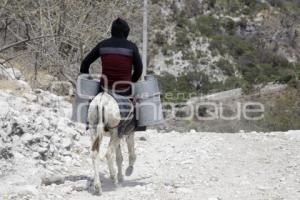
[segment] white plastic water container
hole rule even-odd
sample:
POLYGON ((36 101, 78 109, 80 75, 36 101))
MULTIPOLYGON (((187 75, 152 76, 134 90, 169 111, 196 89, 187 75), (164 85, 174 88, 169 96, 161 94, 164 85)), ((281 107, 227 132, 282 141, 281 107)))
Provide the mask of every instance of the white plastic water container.
POLYGON ((88 110, 90 102, 88 99, 86 99, 80 98, 76 93, 75 100, 73 103, 72 112, 72 117, 71 119, 72 121, 86 124, 87 122, 88 110))
POLYGON ((157 79, 153 76, 146 76, 144 81, 140 81, 134 84, 134 87, 133 92, 136 99, 136 117, 138 126, 150 126, 159 124, 163 123, 163 113, 161 103, 159 87, 157 79))
POLYGON ((78 77, 77 82, 76 89, 76 93, 82 98, 86 99, 90 99, 96 96, 99 92, 101 87, 100 82, 100 78, 98 78, 96 79, 87 74, 83 74, 78 77))
POLYGON ((148 98, 153 96, 160 95, 159 85, 157 79, 153 76, 147 75, 149 76, 145 76, 145 81, 141 81, 137 82, 134 84, 133 93, 136 98, 148 98))
POLYGON ((87 120, 89 105, 91 101, 95 96, 99 94, 101 88, 100 81, 99 79, 94 79, 90 76, 86 74, 79 76, 77 82, 75 100, 73 103, 72 112, 72 116, 71 120, 76 122, 83 123, 87 124, 87 120))

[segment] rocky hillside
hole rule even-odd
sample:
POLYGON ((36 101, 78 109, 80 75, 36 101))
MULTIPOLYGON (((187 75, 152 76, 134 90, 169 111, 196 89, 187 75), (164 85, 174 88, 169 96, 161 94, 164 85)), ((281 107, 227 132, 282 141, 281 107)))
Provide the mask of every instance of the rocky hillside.
MULTIPOLYGON (((17 93, 5 90, 1 90, 0 97, 1 112, 0 113, 1 120, 0 125, 0 153, 0 159, 9 159, 14 157, 32 159, 39 159, 43 164, 54 157, 58 158, 62 156, 65 158, 71 155, 70 149, 81 133, 82 133, 80 127, 69 120, 71 115, 71 105, 60 97, 50 93, 40 90, 17 93)), ((2 171, 0 177, 5 175, 4 171, 2 171)), ((1 170, 5 170, 5 167, 1 167, 1 170)))
MULTIPOLYGON (((239 39, 256 38, 263 46, 273 50, 277 54, 285 57, 291 62, 297 62, 299 59, 299 45, 300 41, 299 36, 300 27, 298 22, 300 5, 297 1, 285 1, 285 3, 279 4, 273 3, 276 1, 258 1, 236 0, 225 1, 201 0, 172 0, 158 1, 152 0, 153 6, 155 10, 151 25, 151 40, 150 44, 159 48, 153 54, 154 58, 150 57, 151 63, 157 73, 164 72, 168 72, 176 75, 187 70, 193 70, 203 66, 204 60, 212 61, 207 64, 217 64, 213 61, 219 61, 221 58, 226 59, 226 55, 231 56, 231 52, 211 52, 220 49, 209 48, 215 40, 215 36, 231 36, 239 39), (164 56, 164 62, 162 61, 160 56, 164 56), (157 20, 157 13, 161 14, 157 20)), ((232 44, 237 47, 240 44, 232 44)))
MULTIPOLYGON (((247 90, 255 84, 278 81, 287 83, 292 79, 298 79, 299 66, 300 40, 300 27, 299 23, 300 17, 300 6, 299 1, 293 0, 284 1, 278 0, 255 1, 241 0, 172 0, 158 1, 152 0, 152 6, 151 37, 150 41, 149 70, 150 70, 168 80, 176 77, 181 86, 186 83, 186 87, 178 88, 177 92, 187 90, 191 87, 194 92, 205 93, 214 89, 221 90, 235 88, 239 86, 247 90)), ((166 87, 166 91, 175 92, 166 87)))

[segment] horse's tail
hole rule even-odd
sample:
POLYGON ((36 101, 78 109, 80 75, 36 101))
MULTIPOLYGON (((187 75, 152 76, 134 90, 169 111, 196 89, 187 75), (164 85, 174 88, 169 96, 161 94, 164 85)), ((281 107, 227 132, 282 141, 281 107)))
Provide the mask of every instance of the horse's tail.
POLYGON ((99 140, 103 139, 102 138, 104 124, 103 123, 103 115, 102 111, 103 111, 102 107, 103 107, 101 100, 101 98, 103 94, 99 94, 94 98, 90 104, 88 112, 88 129, 91 135, 93 142, 94 140, 92 147, 92 151, 100 149, 99 148, 99 140))

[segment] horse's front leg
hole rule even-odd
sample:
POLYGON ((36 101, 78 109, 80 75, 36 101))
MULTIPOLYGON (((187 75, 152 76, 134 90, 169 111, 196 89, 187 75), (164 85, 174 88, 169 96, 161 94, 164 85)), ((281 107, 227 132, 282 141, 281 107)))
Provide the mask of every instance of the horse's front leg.
POLYGON ((128 149, 129 157, 129 165, 126 170, 126 176, 130 176, 133 172, 133 167, 136 160, 135 148, 134 139, 134 132, 133 132, 127 136, 126 141, 128 149))
POLYGON ((113 129, 111 132, 110 143, 109 141, 108 149, 106 155, 106 157, 110 174, 110 176, 114 184, 117 185, 118 182, 116 173, 115 166, 114 161, 115 163, 116 157, 115 159, 116 151, 117 148, 120 144, 120 138, 118 137, 118 133, 117 129, 113 129))

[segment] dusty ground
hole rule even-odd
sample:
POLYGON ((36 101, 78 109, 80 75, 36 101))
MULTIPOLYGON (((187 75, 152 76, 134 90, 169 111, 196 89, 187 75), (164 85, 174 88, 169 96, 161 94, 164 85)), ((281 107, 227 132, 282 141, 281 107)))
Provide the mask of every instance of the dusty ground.
MULTIPOLYGON (((4 176, 0 177, 0 199, 85 199, 89 200, 96 199, 173 199, 208 199, 212 200, 227 199, 270 199, 274 200, 285 199, 300 199, 300 131, 292 131, 285 133, 245 133, 227 134, 190 132, 185 134, 173 132, 167 133, 159 133, 151 131, 136 133, 136 151, 138 157, 133 175, 129 177, 125 177, 125 181, 116 189, 108 178, 108 172, 106 164, 102 161, 101 174, 103 193, 101 197, 93 195, 91 191, 92 175, 91 161, 88 154, 89 138, 81 135, 77 148, 72 149, 78 156, 62 164, 58 160, 54 168, 47 166, 43 167, 36 161, 34 162, 25 158, 15 158, 14 170, 9 172, 4 176), (50 175, 60 176, 66 179, 63 184, 55 184, 48 186, 41 185, 41 178, 50 175)), ((127 165, 127 159, 125 159, 124 169, 127 165)))
MULTIPOLYGON (((89 153, 90 140, 83 127, 70 121, 71 105, 60 97, 45 91, 29 91, 19 95, 6 91, 0 91, 0 200, 13 199, 20 200, 24 199, 55 200, 65 199, 80 200, 113 199, 156 200, 194 200, 241 200, 284 200, 300 200, 300 131, 295 131, 271 133, 211 133, 191 131, 187 133, 170 132, 162 133, 152 130, 136 133, 136 145, 137 161, 132 176, 126 177, 123 183, 116 188, 110 180, 105 160, 101 162, 101 177, 103 189, 102 197, 92 195, 93 170, 89 153), (45 178, 59 177, 59 183, 45 186, 41 181, 45 178)), ((127 166, 127 158, 126 145, 122 144, 125 160, 124 170, 127 166)), ((106 137, 101 150, 101 156, 103 157, 108 141, 106 137)))

